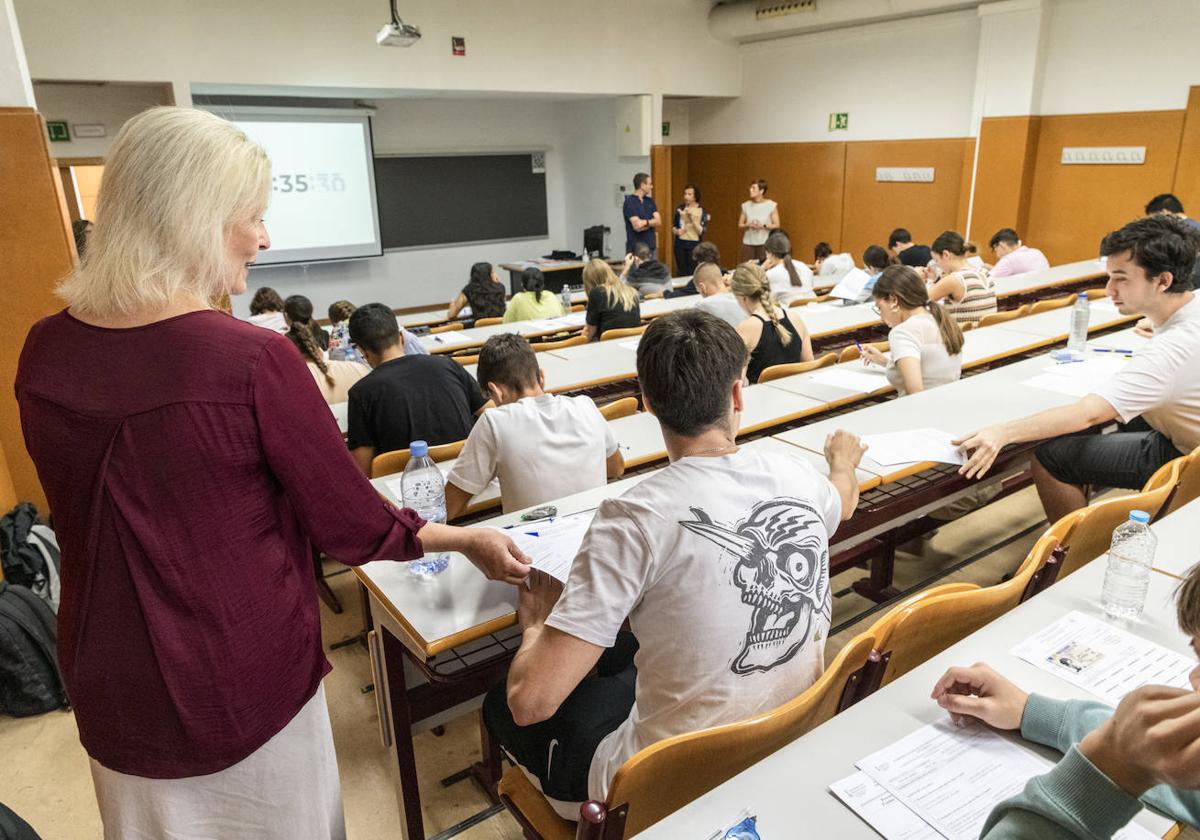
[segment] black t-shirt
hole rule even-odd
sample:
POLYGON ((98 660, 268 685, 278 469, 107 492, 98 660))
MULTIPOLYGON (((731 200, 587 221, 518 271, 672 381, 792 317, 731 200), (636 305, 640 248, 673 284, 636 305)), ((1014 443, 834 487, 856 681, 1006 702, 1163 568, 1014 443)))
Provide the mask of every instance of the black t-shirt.
POLYGON ((350 388, 348 396, 348 448, 372 447, 376 454, 408 448, 413 440, 425 440, 432 446, 463 440, 470 434, 475 414, 486 402, 477 383, 469 376, 461 365, 443 356, 429 355, 412 355, 390 360, 380 365, 350 388))
POLYGON ((608 329, 615 329, 637 327, 641 325, 640 304, 635 301, 631 309, 621 309, 619 301, 610 301, 605 288, 597 286, 588 295, 586 313, 586 324, 598 328, 597 337, 602 336, 608 329))

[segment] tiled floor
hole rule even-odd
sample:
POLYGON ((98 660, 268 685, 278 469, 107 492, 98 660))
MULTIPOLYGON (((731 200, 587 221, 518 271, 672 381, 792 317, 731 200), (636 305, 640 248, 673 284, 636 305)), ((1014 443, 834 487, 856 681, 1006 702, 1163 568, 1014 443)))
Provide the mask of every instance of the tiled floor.
MULTIPOLYGON (((79 744, 72 714, 54 713, 30 719, 0 718, 0 750, 4 771, 0 773, 0 800, 25 817, 48 840, 82 840, 102 836, 85 753, 79 744)), ((329 652, 335 669, 325 682, 341 776, 349 837, 358 840, 399 837, 399 811, 396 799, 396 773, 391 753, 380 744, 374 697, 360 690, 371 680, 367 655, 360 646, 329 652)), ((931 540, 919 540, 906 546, 898 561, 896 577, 899 588, 915 585, 973 555, 986 555, 943 579, 992 584, 1017 567, 1040 531, 1041 510, 1033 491, 1025 491, 945 526, 931 540), (1031 533, 992 550, 1027 528, 1031 533)), ((441 738, 427 732, 416 736, 417 764, 421 772, 425 822, 429 837, 488 807, 486 796, 468 779, 444 788, 438 781, 468 766, 478 756, 478 725, 474 714, 449 723, 441 738)), ((338 617, 323 608, 323 633, 326 646, 356 633, 361 625, 353 574, 331 568, 330 582, 348 608, 338 617)), ((515 822, 503 811, 457 835, 465 840, 520 839, 515 822)), ((873 605, 856 595, 846 593, 834 599, 834 625, 844 623, 873 605)), ((865 616, 829 638, 827 657, 832 656, 844 643, 878 615, 865 616)), ((842 574, 833 581, 834 593, 846 590, 859 572, 842 574)), ((1196 840, 1200 834, 1189 831, 1181 836, 1196 840)))

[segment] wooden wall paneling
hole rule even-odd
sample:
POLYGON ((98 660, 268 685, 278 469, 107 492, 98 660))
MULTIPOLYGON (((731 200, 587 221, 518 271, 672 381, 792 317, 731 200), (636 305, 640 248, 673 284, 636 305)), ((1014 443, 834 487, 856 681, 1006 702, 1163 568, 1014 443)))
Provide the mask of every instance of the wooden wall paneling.
POLYGON ((728 269, 737 263, 740 246, 740 236, 737 229, 740 203, 747 198, 746 187, 739 182, 737 168, 737 145, 693 145, 688 147, 688 181, 695 183, 702 191, 702 203, 711 216, 707 239, 717 246, 721 255, 721 264, 728 269))
POLYGON ((1151 111, 1128 113, 1047 116, 1041 118, 1026 232, 1022 231, 1024 241, 1044 251, 1052 265, 1096 256, 1102 236, 1142 213, 1146 201, 1158 193, 1170 191, 1176 176, 1176 166, 1184 120, 1184 111, 1151 111), (1062 147, 1146 146, 1146 163, 1139 165, 1065 165, 1061 163, 1062 147))
POLYGON ((847 143, 845 187, 841 250, 850 252, 858 262, 863 250, 870 244, 886 245, 887 236, 895 227, 906 227, 911 231, 916 242, 926 244, 944 230, 953 229, 958 222, 966 151, 968 145, 962 138, 904 141, 862 141, 847 143), (874 180, 877 166, 902 167, 935 167, 934 183, 881 183, 874 180))
POLYGON ((1183 126, 1172 192, 1179 197, 1188 215, 1194 218, 1200 217, 1200 86, 1192 86, 1190 90, 1183 126))
POLYGON ((660 227, 656 231, 657 255, 660 260, 668 265, 671 265, 672 236, 670 230, 671 216, 669 209, 672 205, 672 180, 671 147, 660 145, 651 147, 651 176, 654 187, 653 196, 658 207, 661 221, 660 227))
POLYGON ((984 118, 980 130, 978 163, 975 175, 975 193, 969 237, 980 245, 981 255, 990 262, 990 253, 985 251, 992 235, 1001 228, 1011 227, 1024 237, 1034 171, 1041 118, 1036 116, 984 118))
POLYGON ((17 497, 34 502, 44 514, 47 505, 33 465, 25 451, 13 388, 19 355, 32 323, 62 308, 52 289, 73 268, 75 256, 63 193, 54 162, 49 152, 46 126, 40 115, 30 108, 0 108, 0 159, 6 163, 0 169, 0 217, 6 221, 0 228, 0 277, 4 278, 5 302, 0 308, 0 333, 6 337, 0 344, 0 443, 17 497))
MULTIPOLYGON (((688 181, 688 147, 681 144, 667 147, 670 151, 670 171, 671 193, 662 193, 659 202, 663 209, 665 226, 669 228, 674 224, 674 208, 682 202, 684 189, 688 181)), ((660 255, 661 260, 671 266, 673 277, 682 273, 674 263, 674 237, 668 229, 668 249, 666 256, 660 255)))

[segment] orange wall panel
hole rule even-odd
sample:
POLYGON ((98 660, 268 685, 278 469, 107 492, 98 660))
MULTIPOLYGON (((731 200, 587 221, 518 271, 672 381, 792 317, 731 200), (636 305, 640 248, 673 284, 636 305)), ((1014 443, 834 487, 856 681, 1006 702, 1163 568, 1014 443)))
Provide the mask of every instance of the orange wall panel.
POLYGON ((707 238, 720 249, 722 266, 729 267, 736 265, 740 243, 736 226, 739 212, 738 207, 746 194, 746 188, 739 183, 737 169, 737 147, 729 145, 698 145, 688 147, 688 181, 695 183, 702 193, 701 203, 710 213, 710 225, 707 238))
POLYGON ((1172 192, 1178 196, 1189 216, 1200 217, 1200 86, 1192 86, 1190 92, 1179 150, 1179 154, 1172 192))
POLYGON ((982 255, 990 259, 986 249, 992 235, 1001 228, 1012 227, 1024 236, 1041 118, 1033 116, 986 118, 982 121, 979 142, 980 146, 975 178, 975 193, 971 224, 970 237, 980 245, 982 255))
POLYGON ((1131 113, 1047 116, 1041 118, 1026 231, 1021 231, 1025 242, 1044 251, 1052 265, 1096 256, 1103 235, 1142 214, 1145 202, 1155 194, 1172 190, 1184 120, 1184 111, 1151 111, 1131 113), (1146 146, 1146 162, 1141 165, 1065 165, 1061 163, 1062 147, 1146 146))

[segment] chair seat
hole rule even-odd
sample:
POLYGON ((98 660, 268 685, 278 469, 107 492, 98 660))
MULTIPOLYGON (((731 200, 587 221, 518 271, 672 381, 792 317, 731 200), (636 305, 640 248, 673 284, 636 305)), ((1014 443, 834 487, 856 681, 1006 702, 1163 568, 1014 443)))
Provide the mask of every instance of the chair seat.
POLYGON ((524 820, 545 840, 573 840, 576 836, 576 823, 564 819, 556 812, 543 795, 529 780, 519 767, 511 767, 505 772, 498 785, 498 793, 508 809, 520 822, 524 820))

